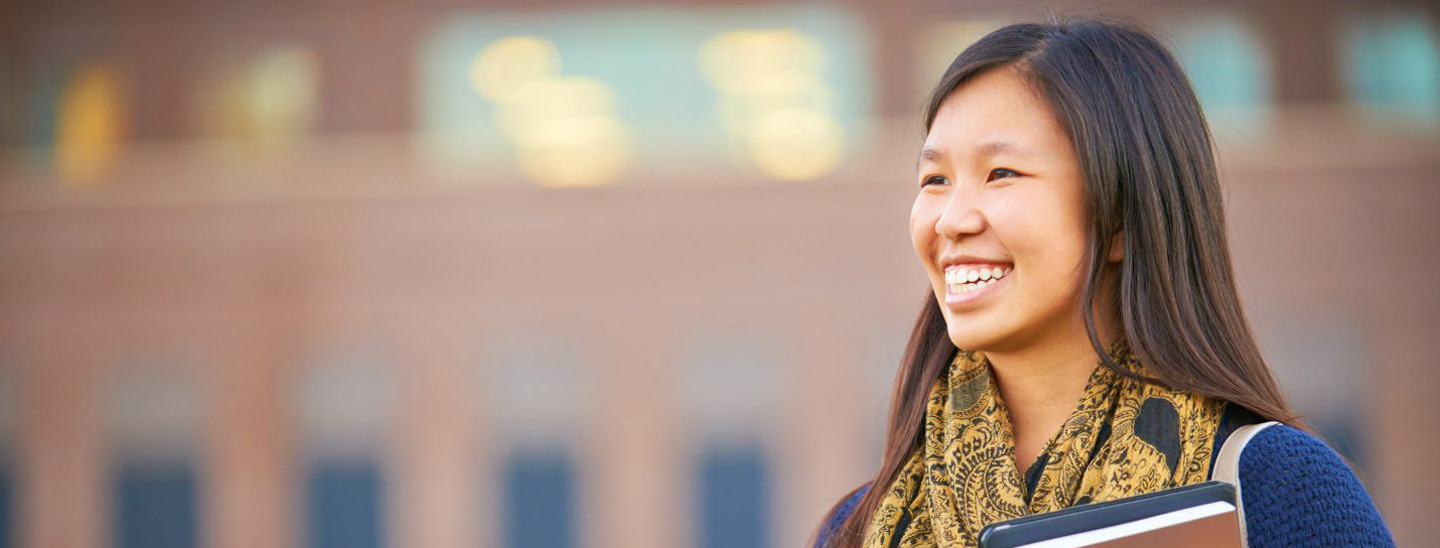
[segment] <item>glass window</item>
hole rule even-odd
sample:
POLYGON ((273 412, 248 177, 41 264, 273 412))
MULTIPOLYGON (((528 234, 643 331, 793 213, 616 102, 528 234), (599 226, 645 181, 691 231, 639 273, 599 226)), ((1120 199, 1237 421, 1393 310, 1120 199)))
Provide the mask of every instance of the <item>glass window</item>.
POLYGON ((13 381, 13 369, 8 362, 0 372, 0 548, 10 548, 15 545, 15 539, 12 467, 13 452, 16 446, 16 426, 14 422, 19 410, 16 398, 17 393, 13 381))
POLYGON ((579 545, 579 467, 574 456, 582 454, 574 436, 577 426, 591 407, 591 369, 582 352, 572 341, 545 335, 558 329, 540 327, 510 332, 495 338, 502 342, 491 349, 482 366, 490 418, 494 423, 495 449, 500 455, 499 481, 503 546, 534 548, 572 548, 579 545))
POLYGON ((699 330, 682 365, 688 431, 696 437, 688 441, 697 449, 693 473, 697 545, 703 548, 764 548, 772 545, 773 486, 767 448, 780 434, 778 417, 783 413, 782 388, 790 369, 774 339, 755 330, 715 327, 699 330))
POLYGON ((1171 25, 1168 33, 1174 39, 1175 53, 1187 74, 1213 131, 1219 136, 1244 139, 1255 138, 1268 129, 1272 79, 1270 57, 1262 41, 1252 27, 1236 16, 1225 14, 1213 14, 1199 17, 1186 17, 1183 22, 1171 25))
POLYGON ((415 117, 426 166, 457 179, 514 179, 516 175, 545 186, 585 186, 617 183, 641 164, 686 172, 670 181, 677 185, 700 179, 687 174, 719 170, 785 180, 815 179, 832 172, 865 132, 870 89, 867 30, 844 8, 812 5, 704 9, 635 8, 506 14, 464 12, 444 22, 419 48, 415 117))
POLYGON ((196 468, 196 450, 204 408, 197 381, 182 368, 155 367, 141 364, 119 368, 106 386, 104 409, 110 452, 112 521, 111 531, 114 546, 121 548, 189 548, 197 545, 199 487, 196 468))
POLYGON ((13 524, 14 506, 12 502, 13 490, 12 486, 11 469, 7 461, 0 461, 0 548, 11 548, 14 544, 14 528, 13 524))
POLYGON ((372 460, 319 460, 311 464, 307 484, 309 525, 307 529, 307 545, 312 548, 378 548, 384 545, 384 484, 380 467, 372 460))
POLYGON ((305 503, 307 514, 305 537, 310 548, 378 548, 386 545, 386 478, 383 456, 394 413, 394 373, 374 352, 348 352, 304 369, 299 384, 300 437, 306 470, 305 503))
POLYGON ((7 147, 22 143, 22 137, 16 119, 22 112, 16 102, 20 90, 18 85, 19 79, 14 67, 13 54, 7 52, 0 55, 0 143, 7 147))
POLYGON ((114 545, 120 548, 189 548, 197 545, 197 487, 194 466, 188 462, 160 463, 122 463, 115 479, 113 504, 115 510, 114 545))
POLYGON ((700 515, 699 546, 703 548, 768 548, 771 544, 772 485, 766 455, 758 445, 729 446, 715 445, 702 450, 697 478, 700 515))
POLYGON ((504 512, 504 546, 531 548, 573 548, 577 546, 576 472, 574 463, 565 451, 552 450, 548 451, 519 451, 511 453, 504 466, 503 508, 504 512))
POLYGON ((1343 32, 1343 71, 1349 95, 1370 118, 1387 123, 1411 123, 1432 124, 1440 122, 1440 45, 1434 24, 1422 13, 1391 12, 1383 14, 1357 14, 1347 19, 1343 32))

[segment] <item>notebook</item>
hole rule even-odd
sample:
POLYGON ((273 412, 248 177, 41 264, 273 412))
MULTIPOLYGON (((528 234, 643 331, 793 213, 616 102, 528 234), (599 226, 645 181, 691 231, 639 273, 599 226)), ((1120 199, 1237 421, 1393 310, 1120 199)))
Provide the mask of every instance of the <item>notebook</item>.
POLYGON ((981 530, 980 548, 1075 548, 1084 547, 1107 548, 1241 548, 1240 531, 1237 517, 1235 487, 1227 483, 1212 481, 1117 500, 1077 506, 1058 511, 993 523, 981 530))

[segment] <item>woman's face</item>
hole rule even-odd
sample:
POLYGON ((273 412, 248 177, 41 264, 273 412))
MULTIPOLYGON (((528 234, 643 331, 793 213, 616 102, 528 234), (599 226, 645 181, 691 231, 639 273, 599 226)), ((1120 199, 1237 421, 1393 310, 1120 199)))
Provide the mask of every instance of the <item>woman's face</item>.
POLYGON ((913 245, 928 275, 947 324, 949 336, 958 348, 995 352, 1014 352, 1085 333, 1077 302, 1084 278, 1083 258, 1087 225, 1082 171, 1073 144, 1047 106, 1011 67, 1003 67, 981 73, 952 92, 942 103, 921 151, 917 169, 918 193, 910 216, 913 245))

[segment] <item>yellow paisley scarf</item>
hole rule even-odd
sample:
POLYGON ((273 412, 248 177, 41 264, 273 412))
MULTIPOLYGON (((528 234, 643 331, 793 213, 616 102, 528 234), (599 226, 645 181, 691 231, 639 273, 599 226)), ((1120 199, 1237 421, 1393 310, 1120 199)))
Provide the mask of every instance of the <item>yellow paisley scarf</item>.
MULTIPOLYGON (((929 392, 922 447, 912 454, 873 515, 864 544, 865 548, 966 548, 978 546, 978 534, 986 524, 1030 514, 1049 512, 1084 503, 1109 500, 1206 481, 1215 434, 1223 413, 1225 402, 1125 377, 1099 364, 1088 381, 1078 407, 1047 444, 1024 478, 1017 467, 1008 413, 997 392, 989 363, 981 353, 961 350, 929 392)), ((1144 372, 1122 340, 1111 348, 1112 361, 1127 371, 1144 372)))

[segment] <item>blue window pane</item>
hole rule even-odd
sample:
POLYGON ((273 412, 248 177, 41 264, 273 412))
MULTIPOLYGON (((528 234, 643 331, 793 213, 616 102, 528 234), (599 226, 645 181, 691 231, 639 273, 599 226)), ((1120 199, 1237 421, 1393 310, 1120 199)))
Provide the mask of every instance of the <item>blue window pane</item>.
POLYGON ((309 475, 308 488, 309 523, 307 528, 308 544, 311 548, 378 548, 383 546, 383 478, 379 466, 373 462, 322 462, 314 465, 309 475))
POLYGON ((558 451, 517 453, 509 457, 504 470, 505 546, 515 548, 572 548, 576 546, 576 488, 575 468, 568 454, 558 451))
POLYGON ((708 448, 701 458, 699 471, 700 543, 701 548, 765 548, 769 546, 770 533, 771 485, 765 455, 758 447, 708 448))
POLYGON ((1373 115, 1388 120, 1434 122, 1440 119, 1440 39, 1425 17, 1419 14, 1391 13, 1391 14, 1356 17, 1348 21, 1345 35, 1345 56, 1347 83, 1352 96, 1373 115))
POLYGON ((21 143, 37 146, 49 146, 55 143, 57 116, 63 90, 66 71, 58 67, 48 67, 30 72, 32 89, 25 90, 24 126, 21 143))
POLYGON ((195 472, 190 464, 136 465, 120 465, 114 491, 115 524, 112 530, 115 534, 114 545, 121 548, 187 548, 195 546, 197 541, 196 487, 195 472))
POLYGON ((1271 73, 1268 53, 1259 36, 1244 22, 1232 16, 1218 16, 1192 18, 1173 31, 1177 56, 1191 82, 1194 91, 1212 125, 1240 131, 1239 135, 1252 137, 1266 129, 1271 89, 1271 73))
POLYGON ((9 469, 5 467, 0 467, 0 548, 11 548, 14 544, 13 540, 14 530, 13 523, 12 490, 9 469))
POLYGON ((868 34, 862 20, 843 7, 812 2, 728 7, 717 5, 701 11, 656 6, 548 11, 530 13, 460 12, 442 23, 419 47, 416 122, 424 155, 447 169, 488 170, 508 162, 500 154, 523 145, 510 136, 538 125, 537 120, 518 125, 506 123, 504 93, 489 92, 472 67, 484 66, 488 47, 506 39, 523 36, 542 51, 554 52, 553 63, 545 53, 534 54, 531 66, 555 65, 553 73, 534 82, 586 77, 609 90, 604 104, 614 104, 608 112, 635 142, 633 152, 641 163, 689 158, 702 162, 733 157, 731 125, 748 127, 755 112, 767 112, 771 104, 822 115, 820 124, 835 124, 853 139, 863 139, 869 123, 870 89, 868 34), (713 71, 708 75, 700 54, 713 38, 727 32, 760 30, 782 40, 765 43, 783 59, 800 58, 795 68, 803 70, 813 58, 813 70, 804 77, 786 79, 787 85, 750 86, 744 108, 732 110, 713 71))

